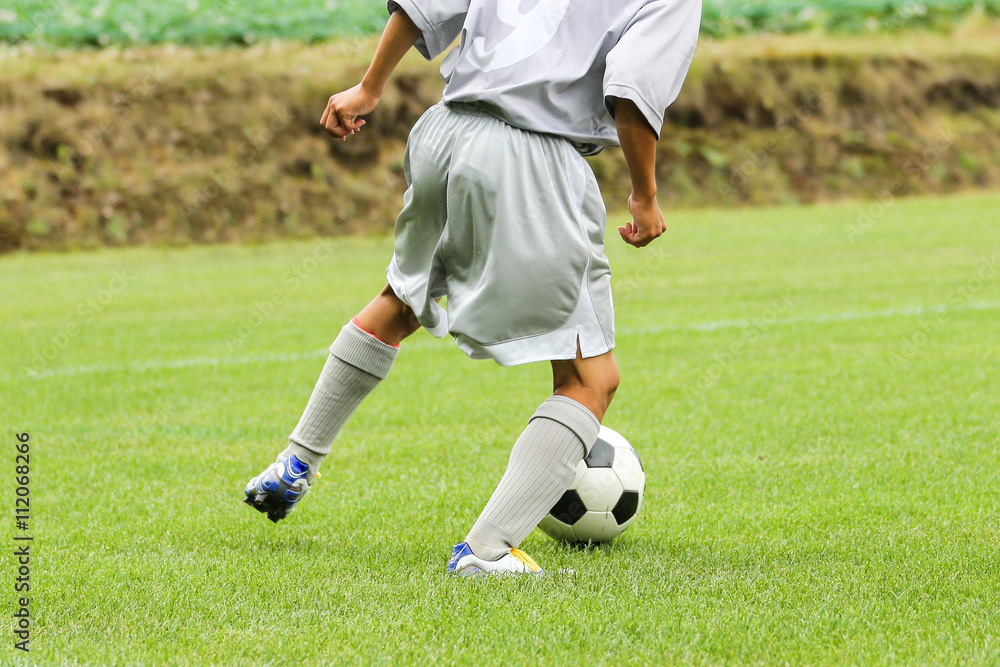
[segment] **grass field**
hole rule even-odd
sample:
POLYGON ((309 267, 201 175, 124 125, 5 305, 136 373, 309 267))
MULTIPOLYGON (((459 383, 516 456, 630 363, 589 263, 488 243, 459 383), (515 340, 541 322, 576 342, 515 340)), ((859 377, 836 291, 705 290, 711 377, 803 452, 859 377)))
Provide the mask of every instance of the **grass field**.
MULTIPOLYGON (((547 394, 548 371, 541 365, 510 369, 468 360, 450 343, 419 334, 405 347, 392 374, 348 424, 313 493, 288 520, 276 526, 241 503, 243 483, 273 457, 297 419, 337 329, 379 288, 391 245, 379 238, 274 245, 7 256, 0 258, 0 387, 11 479, 15 432, 31 433, 33 664, 625 664, 997 664, 1000 660, 1000 471, 1000 225, 1000 194, 837 206, 672 213, 668 235, 643 252, 612 243, 622 388, 605 422, 629 436, 644 458, 648 477, 644 514, 619 541, 585 552, 561 547, 536 531, 523 545, 546 569, 574 568, 575 574, 531 580, 456 581, 442 574, 445 560, 490 494, 524 421, 547 394)), ((4 521, 3 577, 13 580, 12 521, 4 521)), ((19 664, 7 632, 0 664, 19 664)))
MULTIPOLYGON (((310 42, 379 31, 385 20, 385 3, 381 0, 257 0, 210 2, 187 0, 7 0, 0 11, 0 40, 16 43, 27 41, 64 46, 97 46, 175 42, 190 44, 247 43, 276 38, 290 38, 310 42)), ((756 31, 791 32, 818 30, 855 31, 890 31, 904 28, 949 26, 973 12, 995 17, 1000 16, 1000 0, 887 0, 876 3, 866 0, 706 0, 704 6, 704 33, 715 37, 756 31)))

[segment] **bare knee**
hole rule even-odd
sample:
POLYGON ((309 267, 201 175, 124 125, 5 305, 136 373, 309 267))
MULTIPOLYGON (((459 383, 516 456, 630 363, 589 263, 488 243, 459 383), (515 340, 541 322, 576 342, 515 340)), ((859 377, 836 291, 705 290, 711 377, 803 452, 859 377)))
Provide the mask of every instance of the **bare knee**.
POLYGON ((611 352, 594 358, 552 362, 555 393, 576 400, 592 411, 598 419, 602 420, 616 392, 620 382, 620 372, 611 352))
POLYGON ((359 326, 389 345, 399 345, 402 341, 420 328, 420 324, 413 310, 395 295, 391 288, 387 285, 357 316, 359 326))
POLYGON ((394 325, 401 332, 406 332, 406 337, 417 331, 421 326, 412 308, 399 299, 389 285, 386 285, 380 293, 378 298, 384 300, 393 313, 395 321, 394 325))

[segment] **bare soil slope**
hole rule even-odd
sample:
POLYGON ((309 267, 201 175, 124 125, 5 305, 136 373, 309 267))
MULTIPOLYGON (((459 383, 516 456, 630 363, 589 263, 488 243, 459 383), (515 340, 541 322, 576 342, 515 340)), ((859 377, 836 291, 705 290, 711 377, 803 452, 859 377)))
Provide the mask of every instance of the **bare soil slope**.
MULTIPOLYGON (((371 39, 308 47, 284 43, 241 49, 183 49, 175 47, 125 51, 34 53, 26 50, 0 52, 0 250, 140 244, 239 241, 390 229, 405 187, 401 161, 408 130, 424 109, 438 101, 442 86, 434 65, 409 57, 364 131, 346 143, 328 140, 317 124, 328 95, 357 81, 374 45, 371 39)), ((877 198, 1000 186, 1000 27, 987 25, 948 35, 750 37, 703 44, 680 100, 669 110, 660 145, 659 175, 663 202, 669 206, 719 206, 861 197, 877 198)), ((620 211, 629 188, 621 152, 612 149, 592 161, 611 206, 620 211)))

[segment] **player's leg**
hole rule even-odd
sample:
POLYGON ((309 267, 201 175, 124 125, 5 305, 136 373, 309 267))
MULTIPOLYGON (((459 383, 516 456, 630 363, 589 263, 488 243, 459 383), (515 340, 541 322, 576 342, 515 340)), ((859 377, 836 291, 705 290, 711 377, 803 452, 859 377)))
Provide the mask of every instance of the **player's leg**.
POLYGON ((405 303, 397 297, 390 286, 386 285, 380 293, 356 317, 358 327, 374 336, 379 340, 389 345, 398 347, 404 339, 416 332, 421 326, 412 309, 405 303))
POLYGON ((602 421, 619 385, 620 373, 612 351, 601 355, 587 359, 563 360, 552 362, 554 394, 572 399, 584 406, 594 414, 598 421, 602 421))
POLYGON ((563 494, 573 480, 576 466, 587 454, 597 440, 600 424, 618 386, 619 372, 612 351, 593 358, 552 362, 554 394, 539 407, 514 445, 505 474, 464 542, 456 547, 449 569, 462 574, 474 573, 479 570, 521 572, 538 569, 532 560, 528 566, 517 548, 563 494))
POLYGON ((301 418, 289 438, 289 445, 278 457, 276 462, 250 481, 245 490, 246 502, 276 521, 286 516, 308 491, 322 460, 330 453, 334 439, 348 419, 364 399, 388 374, 402 341, 417 330, 420 326, 410 309, 387 286, 361 313, 343 328, 331 347, 329 356, 301 418))
POLYGON ((324 457, 331 451, 332 443, 344 424, 361 402, 388 374, 402 341, 420 327, 411 309, 394 294, 387 285, 355 318, 344 327, 330 348, 331 352, 301 419, 289 439, 288 453, 295 455, 315 471, 324 457))

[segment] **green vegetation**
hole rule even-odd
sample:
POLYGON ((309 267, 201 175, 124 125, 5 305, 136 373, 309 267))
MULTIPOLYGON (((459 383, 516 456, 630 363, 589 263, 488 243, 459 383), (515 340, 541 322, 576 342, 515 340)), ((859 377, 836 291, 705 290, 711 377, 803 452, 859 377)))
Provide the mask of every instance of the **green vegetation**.
MULTIPOLYGON (((547 569, 573 568, 577 574, 534 580, 454 581, 441 573, 452 544, 462 538, 504 467, 510 445, 548 388, 544 364, 509 370, 466 359, 451 343, 420 334, 406 344, 392 375, 349 422, 313 493, 288 520, 276 526, 241 503, 242 485, 284 446, 338 329, 381 285, 390 241, 357 238, 262 246, 108 250, 68 254, 12 254, 0 258, 0 392, 9 453, 16 432, 31 432, 34 548, 32 664, 538 664, 997 664, 1000 660, 1000 498, 997 316, 1000 309, 1000 196, 993 194, 793 208, 671 213, 669 235, 640 252, 611 237, 623 384, 606 422, 632 439, 647 466, 648 490, 643 516, 617 543, 587 552, 563 548, 536 531, 523 546, 547 569)), ((4 553, 0 568, 10 576, 13 556, 4 553)))
MULTIPOLYGON (((281 41, 237 49, 158 46, 124 52, 63 50, 16 55, 0 53, 0 148, 0 251, 130 245, 243 242, 389 230, 405 189, 402 166, 405 139, 417 118, 440 99, 442 83, 436 67, 410 52, 363 132, 346 142, 331 141, 316 123, 330 94, 355 84, 369 62, 374 38, 306 46, 281 41)), ((661 200, 670 208, 808 202, 1000 188, 1000 24, 945 34, 928 32, 888 35, 754 35, 704 43, 678 100, 669 108, 657 158, 661 200)), ((631 184, 621 151, 612 149, 591 161, 612 208, 624 205, 631 184)))
POLYGON ((1000 17, 1000 0, 886 0, 879 2, 868 0, 705 0, 703 30, 705 34, 714 37, 760 32, 784 33, 819 30, 837 32, 882 32, 918 28, 944 29, 972 14, 1000 17))
MULTIPOLYGON (((0 11, 0 41, 19 42, 27 41, 63 46, 164 43, 204 44, 247 43, 278 38, 315 42, 343 36, 368 34, 380 29, 384 22, 386 4, 381 0, 224 0, 220 2, 188 0, 9 0, 0 11)), ((1000 16, 1000 0, 888 0, 876 3, 866 0, 707 0, 704 11, 704 33, 714 37, 762 31, 785 32, 820 30, 849 31, 880 31, 919 27, 948 27, 971 13, 1000 16)))
POLYGON ((218 2, 191 0, 13 0, 0 9, 0 39, 13 42, 30 41, 65 46, 105 46, 111 44, 141 44, 170 42, 197 45, 236 43, 247 44, 262 40, 285 38, 312 42, 353 35, 367 35, 382 29, 386 14, 385 3, 375 0, 224 0, 218 2))

